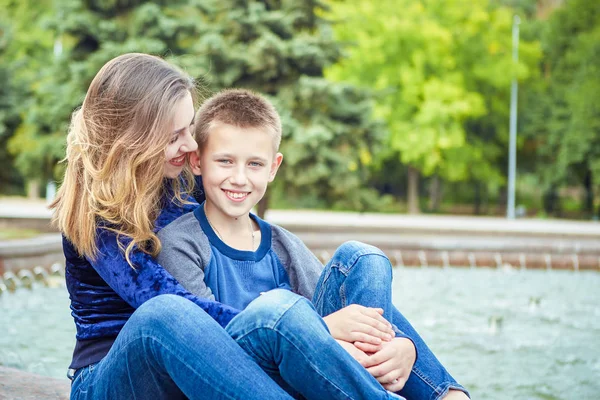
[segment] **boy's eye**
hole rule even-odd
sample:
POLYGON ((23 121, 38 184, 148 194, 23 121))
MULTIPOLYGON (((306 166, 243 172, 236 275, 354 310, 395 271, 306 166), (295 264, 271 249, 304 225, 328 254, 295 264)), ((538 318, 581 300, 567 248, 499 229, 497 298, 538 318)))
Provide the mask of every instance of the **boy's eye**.
POLYGON ((249 163, 251 165, 249 166, 256 167, 262 167, 263 165, 263 163, 254 161, 249 163))
POLYGON ((227 159, 220 159, 216 161, 220 162, 218 163, 225 164, 231 164, 231 160, 227 159))

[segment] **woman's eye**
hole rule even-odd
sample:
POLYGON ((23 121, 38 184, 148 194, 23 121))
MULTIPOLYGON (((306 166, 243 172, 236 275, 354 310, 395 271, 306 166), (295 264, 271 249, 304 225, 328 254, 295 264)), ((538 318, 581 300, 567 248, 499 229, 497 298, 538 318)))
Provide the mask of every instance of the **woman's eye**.
POLYGON ((173 144, 177 141, 178 137, 178 135, 174 135, 171 139, 169 143, 169 144, 173 144))

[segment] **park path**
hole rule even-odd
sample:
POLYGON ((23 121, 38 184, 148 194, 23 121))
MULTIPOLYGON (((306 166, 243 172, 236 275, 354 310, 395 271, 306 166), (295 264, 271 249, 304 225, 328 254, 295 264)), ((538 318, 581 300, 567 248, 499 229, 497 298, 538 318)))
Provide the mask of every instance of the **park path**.
MULTIPOLYGON (((372 244, 383 249, 395 265, 426 266, 483 266, 500 267, 508 265, 512 267, 527 268, 591 269, 600 271, 600 222, 528 218, 509 220, 504 218, 423 214, 419 215, 318 211, 311 210, 269 210, 266 216, 267 220, 282 226, 298 235, 324 262, 341 243, 350 240, 358 240, 372 244)), ((0 230, 3 221, 13 223, 38 223, 47 228, 51 213, 45 202, 10 198, 0 200, 0 230)), ((19 249, 41 248, 42 239, 45 246, 56 246, 55 255, 60 258, 60 239, 57 234, 50 234, 39 238, 20 241, 0 242, 0 256, 11 253, 7 247, 19 249)), ((9 266, 11 260, 5 262, 4 270, 14 270, 22 267, 9 266)), ((31 264, 31 259, 24 259, 20 265, 31 264)))

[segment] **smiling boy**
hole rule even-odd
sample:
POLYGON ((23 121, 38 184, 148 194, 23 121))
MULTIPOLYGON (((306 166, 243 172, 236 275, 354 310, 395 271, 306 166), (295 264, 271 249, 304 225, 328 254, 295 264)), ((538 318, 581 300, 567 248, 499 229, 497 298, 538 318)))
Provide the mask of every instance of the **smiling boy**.
MULTIPOLYGON (((202 176, 206 201, 191 214, 183 216, 159 232, 159 237, 164 245, 158 260, 187 290, 199 296, 215 300, 244 311, 233 320, 251 319, 249 310, 271 293, 294 293, 312 301, 314 305, 307 313, 317 314, 312 324, 323 327, 371 375, 366 377, 358 370, 354 370, 352 379, 364 380, 357 386, 369 386, 373 376, 387 391, 398 392, 407 384, 406 391, 415 398, 442 398, 447 395, 461 394, 463 389, 444 369, 403 316, 396 310, 391 301, 391 264, 379 249, 356 242, 344 243, 325 268, 303 243, 293 234, 250 213, 251 209, 262 199, 270 182, 274 179, 283 159, 278 150, 281 139, 281 124, 279 116, 273 105, 261 96, 246 90, 225 90, 207 100, 197 113, 195 121, 195 138, 200 149, 189 157, 194 174, 202 176), (415 343, 425 360, 423 379, 410 375, 417 353, 415 343)), ((293 389, 301 392, 308 383, 296 384, 287 381, 280 367, 258 357, 259 364, 278 371, 293 389)), ((340 356, 338 362, 351 369, 361 366, 337 352, 339 348, 334 343, 328 356, 340 356)), ((309 347, 303 356, 320 362, 323 357, 317 357, 324 349, 309 347)), ((231 335, 239 342, 248 330, 244 327, 231 335)), ((349 397, 354 398, 372 398, 363 392, 349 397)), ((345 369, 338 365, 333 380, 345 369)))

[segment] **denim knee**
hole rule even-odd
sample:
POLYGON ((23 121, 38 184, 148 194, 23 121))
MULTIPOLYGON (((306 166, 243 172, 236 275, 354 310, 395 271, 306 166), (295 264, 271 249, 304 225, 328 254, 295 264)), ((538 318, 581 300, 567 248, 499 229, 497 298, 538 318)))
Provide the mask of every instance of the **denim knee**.
POLYGON ((167 326, 171 325, 176 326, 178 321, 181 321, 182 316, 190 315, 199 309, 194 303, 180 296, 169 294, 164 294, 153 297, 145 302, 134 312, 130 318, 130 324, 135 324, 141 328, 146 327, 167 326))
POLYGON ((228 325, 225 329, 235 338, 239 337, 255 329, 275 329, 279 324, 284 316, 289 317, 293 320, 301 318, 320 318, 316 312, 312 303, 305 298, 288 290, 282 289, 276 289, 265 293, 250 303, 247 308, 235 317, 228 325))
POLYGON ((390 262, 386 255, 377 247, 356 241, 348 241, 339 246, 334 255, 331 261, 331 266, 339 269, 342 273, 347 274, 353 269, 359 268, 369 270, 364 272, 372 276, 373 274, 377 275, 386 280, 391 279, 392 271, 392 267, 390 262))
POLYGON ((274 327, 283 315, 296 307, 297 303, 309 302, 301 296, 285 289, 275 289, 263 294, 249 304, 247 308, 242 313, 247 317, 261 322, 264 327, 274 327))

